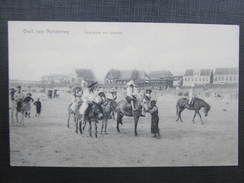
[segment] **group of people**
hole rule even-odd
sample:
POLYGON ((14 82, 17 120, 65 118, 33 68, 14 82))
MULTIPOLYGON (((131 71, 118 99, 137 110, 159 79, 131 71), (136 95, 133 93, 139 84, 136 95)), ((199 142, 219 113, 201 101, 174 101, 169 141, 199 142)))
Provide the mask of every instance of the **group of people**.
MULTIPOLYGON (((144 104, 142 109, 142 113, 141 116, 144 117, 145 117, 146 112, 150 113, 151 115, 151 133, 155 135, 152 137, 159 137, 160 135, 158 123, 159 124, 158 108, 156 104, 156 100, 152 100, 151 93, 152 95, 152 90, 150 89, 146 89, 142 103, 144 104), (148 109, 148 105, 145 104, 149 102, 150 102, 149 108, 148 109)), ((137 110, 135 106, 135 103, 137 99, 136 97, 138 94, 138 93, 137 89, 133 80, 132 80, 127 83, 127 85, 126 100, 131 104, 132 108, 133 111, 137 110)))
POLYGON ((100 88, 99 90, 98 85, 97 81, 90 84, 89 84, 85 81, 84 80, 81 82, 81 86, 76 86, 73 90, 73 95, 71 103, 71 109, 74 113, 77 110, 79 110, 79 112, 82 116, 84 121, 85 115, 85 113, 90 103, 94 102, 99 104, 103 104, 106 100, 106 98, 109 98, 115 100, 117 99, 116 91, 110 91, 110 95, 105 95, 105 92, 100 88))
POLYGON ((18 86, 17 89, 13 88, 10 89, 10 101, 11 117, 13 121, 14 111, 15 111, 16 122, 19 122, 18 114, 21 113, 26 117, 30 117, 31 115, 31 103, 33 103, 36 107, 36 112, 35 116, 38 117, 40 116, 41 112, 41 102, 39 98, 36 101, 32 98, 32 94, 30 93, 26 93, 26 94, 22 91, 21 86, 18 86))
MULTIPOLYGON (((99 104, 103 104, 106 100, 108 98, 113 99, 111 100, 116 100, 117 96, 117 92, 113 89, 106 93, 100 88, 99 90, 97 81, 88 85, 86 81, 81 81, 81 86, 75 87, 73 91, 73 95, 71 103, 71 109, 74 113, 77 110, 79 110, 79 115, 80 113, 83 118, 83 122, 85 119, 85 113, 90 103, 95 102, 99 104)), ((141 116, 145 117, 146 112, 150 113, 151 115, 151 131, 154 135, 154 137, 158 137, 160 136, 158 124, 159 123, 158 108, 156 104, 156 100, 151 100, 151 96, 152 90, 150 89, 146 89, 142 104, 143 103, 145 104, 149 102, 150 102, 150 108, 146 107, 149 105, 143 105, 142 113, 141 116)), ((137 89, 133 80, 132 80, 127 83, 126 97, 125 98, 127 102, 131 105, 133 111, 137 110, 135 103, 137 99, 138 93, 137 89)))
MULTIPOLYGON (((90 103, 95 102, 99 104, 103 104, 107 98, 114 100, 116 100, 117 96, 117 92, 113 89, 106 93, 100 88, 98 88, 98 83, 94 82, 90 84, 84 81, 82 81, 80 86, 74 88, 74 92, 71 103, 71 108, 74 112, 79 109, 79 113, 83 115, 82 116, 84 121, 85 113, 90 103)), ((18 86, 17 89, 11 88, 10 93, 12 116, 13 119, 13 111, 15 111, 17 123, 18 121, 18 113, 24 113, 25 117, 30 117, 31 102, 35 105, 36 109, 35 117, 39 117, 41 113, 41 108, 42 104, 39 98, 35 101, 34 100, 31 93, 24 94, 20 86, 18 86)), ((152 95, 152 89, 146 89, 144 95, 142 104, 143 104, 142 112, 141 116, 144 117, 147 112, 151 114, 151 131, 154 135, 154 137, 160 136, 159 131, 158 122, 159 124, 158 108, 156 104, 156 100, 152 100, 151 93, 152 95), (151 105, 145 105, 149 103, 151 105)), ((133 80, 132 80, 127 83, 126 95, 125 99, 131 106, 133 112, 137 110, 135 103, 137 100, 138 93, 137 89, 133 80)), ((194 92, 194 86, 192 86, 189 92, 189 100, 188 107, 192 106, 195 97, 194 92)))

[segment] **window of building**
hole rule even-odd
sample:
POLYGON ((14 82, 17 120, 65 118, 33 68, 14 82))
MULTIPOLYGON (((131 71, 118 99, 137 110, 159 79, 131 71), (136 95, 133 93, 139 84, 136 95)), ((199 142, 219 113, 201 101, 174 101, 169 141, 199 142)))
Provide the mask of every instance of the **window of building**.
POLYGON ((229 80, 232 81, 232 76, 230 76, 229 80))

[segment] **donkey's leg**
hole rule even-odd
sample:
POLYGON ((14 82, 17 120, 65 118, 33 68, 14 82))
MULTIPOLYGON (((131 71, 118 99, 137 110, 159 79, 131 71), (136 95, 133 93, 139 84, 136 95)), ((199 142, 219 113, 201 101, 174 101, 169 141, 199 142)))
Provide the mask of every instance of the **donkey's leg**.
POLYGON ((68 114, 67 127, 69 128, 70 115, 71 115, 69 110, 68 114))
POLYGON ((180 121, 183 122, 181 115, 181 114, 184 110, 185 109, 180 109, 179 116, 180 117, 180 121))
POLYGON ((134 132, 135 136, 139 135, 137 133, 137 127, 139 119, 139 117, 138 116, 134 116, 134 126, 135 124, 134 128, 134 132))
POLYGON ((103 133, 104 123, 104 118, 102 121, 101 131, 101 135, 103 133))
POLYGON ((76 129, 75 127, 75 131, 78 135, 78 121, 75 116, 75 123, 76 129))
POLYGON ((193 117, 192 122, 195 123, 195 119, 197 112, 198 111, 195 111, 193 117))
POLYGON ((24 113, 21 113, 21 122, 23 126, 25 126, 24 123, 24 113))
POLYGON ((109 134, 107 132, 107 125, 108 119, 105 119, 105 134, 109 134))
POLYGON ((85 120, 82 122, 84 123, 83 128, 83 132, 85 129, 87 121, 85 120))
POLYGON ((79 129, 81 135, 82 133, 82 119, 80 118, 78 118, 79 124, 79 129))
POLYGON ((204 124, 202 119, 201 116, 200 112, 198 110, 197 113, 199 115, 201 122, 202 126, 204 124))
POLYGON ((179 116, 180 112, 180 109, 178 107, 176 114, 177 112, 177 117, 176 121, 178 121, 180 118, 180 114, 179 116))
POLYGON ((115 114, 113 110, 111 114, 112 115, 112 119, 115 120, 115 114))
POLYGON ((117 125, 116 129, 117 127, 117 132, 121 133, 120 132, 119 125, 120 124, 122 120, 122 116, 121 116, 120 112, 117 112, 117 125))
POLYGON ((19 113, 16 109, 15 118, 16 116, 16 123, 19 123, 19 118, 18 117, 19 113))
POLYGON ((12 106, 10 110, 12 111, 10 111, 11 113, 11 123, 14 124, 14 108, 12 106))
POLYGON ((95 125, 95 136, 97 139, 97 121, 96 120, 94 121, 95 125))
POLYGON ((89 134, 91 138, 92 136, 92 125, 90 119, 89 121, 89 134))

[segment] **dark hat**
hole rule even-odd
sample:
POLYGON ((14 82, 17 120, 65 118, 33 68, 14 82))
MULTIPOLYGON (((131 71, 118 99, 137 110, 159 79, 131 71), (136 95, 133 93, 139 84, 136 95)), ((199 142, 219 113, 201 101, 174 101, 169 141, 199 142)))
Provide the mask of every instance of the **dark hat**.
POLYGON ((96 84, 97 86, 97 82, 95 82, 91 83, 89 86, 88 84, 88 88, 91 88, 95 86, 96 84))
POLYGON ((105 93, 104 92, 100 92, 97 94, 101 97, 105 97, 105 93))
POLYGON ((152 100, 151 103, 151 105, 155 105, 156 104, 156 100, 152 100))
POLYGON ((32 94, 31 93, 27 93, 27 95, 32 96, 32 94))
POLYGON ((17 88, 21 88, 20 84, 18 87, 17 85, 17 88))
POLYGON ((152 90, 150 89, 146 89, 146 93, 152 93, 152 90))

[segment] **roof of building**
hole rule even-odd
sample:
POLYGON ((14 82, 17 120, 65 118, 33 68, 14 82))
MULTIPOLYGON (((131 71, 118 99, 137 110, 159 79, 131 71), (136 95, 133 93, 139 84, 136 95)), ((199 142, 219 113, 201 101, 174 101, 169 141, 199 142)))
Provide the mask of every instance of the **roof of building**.
POLYGON ((227 75, 234 74, 238 74, 238 68, 216 68, 214 74, 219 75, 227 75))
POLYGON ((129 80, 133 79, 134 80, 140 80, 147 79, 149 78, 147 74, 143 71, 137 70, 118 70, 112 69, 107 73, 106 78, 113 79, 129 80))
POLYGON ((212 70, 210 69, 203 69, 197 70, 191 69, 187 69, 185 72, 184 76, 191 76, 195 75, 206 76, 210 76, 212 72, 212 70))
POLYGON ((76 69, 76 71, 75 71, 78 78, 83 78, 84 80, 91 81, 95 81, 96 79, 94 74, 92 70, 88 69, 76 69))
POLYGON ((152 79, 161 79, 171 77, 173 77, 173 75, 170 71, 166 70, 161 70, 159 71, 153 71, 149 73, 149 77, 152 79))
POLYGON ((192 69, 187 69, 185 72, 184 76, 192 76, 194 72, 194 70, 192 69))
POLYGON ((200 76, 207 76, 211 75, 212 71, 211 69, 201 69, 200 72, 200 76))
POLYGON ((58 79, 65 78, 69 78, 71 77, 66 75, 60 74, 51 74, 49 75, 45 75, 41 77, 41 80, 52 79, 58 79))
POLYGON ((110 69, 112 70, 109 70, 106 76, 106 78, 113 79, 118 79, 120 76, 120 71, 115 69, 110 69))

